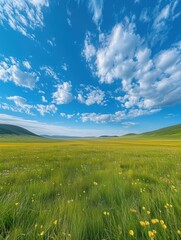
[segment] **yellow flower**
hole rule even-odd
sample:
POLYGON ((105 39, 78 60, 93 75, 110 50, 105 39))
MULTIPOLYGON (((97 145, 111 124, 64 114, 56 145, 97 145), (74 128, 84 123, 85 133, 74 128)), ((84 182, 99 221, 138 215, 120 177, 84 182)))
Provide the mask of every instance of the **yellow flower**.
POLYGON ((43 225, 41 225, 40 227, 42 230, 43 226, 43 225))
POLYGON ((179 230, 177 230, 177 234, 180 235, 181 235, 181 231, 179 230))
POLYGON ((53 223, 55 225, 57 225, 57 221, 58 222, 56 219, 53 223))
POLYGON ((130 209, 130 212, 135 213, 138 211, 134 209, 130 209))
POLYGON ((152 231, 148 231, 148 236, 152 239, 154 239, 156 233, 152 231))
POLYGON ((15 206, 18 206, 19 204, 19 202, 17 202, 16 201, 15 206))
POLYGON ((164 223, 162 226, 164 230, 167 228, 167 227, 164 223))
POLYGON ((98 184, 98 183, 94 181, 93 184, 95 186, 99 185, 98 184))
POLYGON ((145 221, 145 226, 149 226, 151 224, 147 221, 145 221))
POLYGON ((142 210, 144 210, 145 212, 146 209, 143 205, 142 210))
POLYGON ((42 231, 42 233, 41 231, 39 235, 42 236, 44 235, 44 231, 42 231))
POLYGON ((147 211, 147 214, 150 215, 150 211, 147 211))
POLYGON ((102 213, 106 216, 109 216, 111 214, 109 212, 105 211, 102 213))
POLYGON ((151 219, 152 224, 155 224, 159 222, 159 220, 157 219, 151 219))
POLYGON ((143 228, 145 226, 145 222, 144 221, 140 221, 140 224, 143 228))
POLYGON ((163 225, 164 225, 164 221, 162 220, 160 220, 160 224, 163 225))
POLYGON ((134 231, 132 230, 130 230, 129 233, 130 236, 134 236, 134 231))

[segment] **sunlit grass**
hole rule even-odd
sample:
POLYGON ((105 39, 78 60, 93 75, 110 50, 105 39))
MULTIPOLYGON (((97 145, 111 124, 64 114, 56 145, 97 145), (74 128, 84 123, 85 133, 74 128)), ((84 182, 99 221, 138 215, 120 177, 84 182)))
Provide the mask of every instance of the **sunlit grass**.
POLYGON ((143 239, 174 240, 181 239, 181 199, 180 195, 181 185, 181 141, 121 139, 62 141, 61 142, 46 140, 28 143, 7 143, 0 142, 0 239, 37 240, 42 239, 71 240, 116 240, 143 239))

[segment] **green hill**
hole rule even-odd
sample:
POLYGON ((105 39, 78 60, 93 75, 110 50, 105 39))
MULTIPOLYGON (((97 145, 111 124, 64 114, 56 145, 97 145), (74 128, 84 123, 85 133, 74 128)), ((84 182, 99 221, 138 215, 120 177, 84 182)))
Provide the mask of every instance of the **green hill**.
POLYGON ((37 136, 37 135, 29 131, 28 130, 18 126, 6 124, 0 124, 0 135, 9 135, 24 136, 37 136))
POLYGON ((141 134, 142 136, 155 137, 173 137, 178 138, 176 137, 181 137, 181 124, 177 124, 179 125, 169 126, 171 127, 162 128, 154 131, 148 132, 144 132, 146 133, 141 134))

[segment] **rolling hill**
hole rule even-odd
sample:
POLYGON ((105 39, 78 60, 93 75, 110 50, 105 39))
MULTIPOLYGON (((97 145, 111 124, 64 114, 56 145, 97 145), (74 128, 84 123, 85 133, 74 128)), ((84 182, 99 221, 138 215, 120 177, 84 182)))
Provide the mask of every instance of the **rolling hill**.
POLYGON ((35 137, 39 136, 29 131, 28 130, 18 126, 6 124, 0 124, 0 135, 9 135, 24 136, 37 136, 35 137))
POLYGON ((179 137, 177 138, 181 137, 181 124, 176 125, 172 126, 171 126, 164 128, 159 129, 154 131, 148 132, 147 132, 140 134, 141 136, 156 137, 175 137, 175 138, 179 137))

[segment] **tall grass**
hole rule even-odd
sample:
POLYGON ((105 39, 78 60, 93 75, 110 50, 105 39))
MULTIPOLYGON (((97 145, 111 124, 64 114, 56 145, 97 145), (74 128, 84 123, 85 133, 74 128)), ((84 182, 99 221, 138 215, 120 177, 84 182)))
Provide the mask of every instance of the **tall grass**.
POLYGON ((120 240, 139 239, 176 240, 181 239, 181 223, 180 219, 181 213, 181 200, 180 196, 181 184, 181 141, 132 140, 128 139, 95 140, 50 142, 12 143, 0 143, 0 239, 21 240, 37 240, 41 239, 70 240, 120 240), (149 222, 149 226, 141 226, 140 222, 149 222), (160 221, 154 224, 153 219, 160 221))

